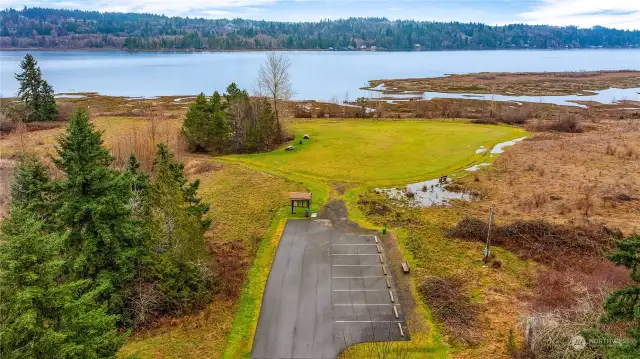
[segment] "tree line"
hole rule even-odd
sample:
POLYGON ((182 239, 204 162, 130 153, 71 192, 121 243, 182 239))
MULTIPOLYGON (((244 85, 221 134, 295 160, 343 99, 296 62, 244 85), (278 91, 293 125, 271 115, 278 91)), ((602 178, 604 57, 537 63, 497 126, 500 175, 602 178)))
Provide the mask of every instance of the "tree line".
POLYGON ((170 17, 150 14, 118 13, 40 8, 25 8, 21 10, 8 9, 0 12, 0 47, 75 48, 114 48, 131 50, 194 49, 226 50, 237 49, 324 49, 347 50, 374 46, 381 50, 434 50, 540 48, 545 49, 603 47, 640 47, 640 31, 619 30, 602 27, 587 28, 516 24, 500 26, 491 26, 480 23, 434 22, 401 20, 391 21, 385 18, 359 18, 314 22, 283 22, 240 19, 213 19, 170 17))
POLYGON ((199 181, 189 182, 185 177, 182 164, 176 161, 165 145, 158 145, 153 171, 143 173, 135 156, 131 155, 126 169, 122 171, 112 168, 113 158, 103 144, 101 133, 92 127, 87 110, 79 109, 72 113, 64 136, 59 138, 53 164, 56 176, 41 161, 25 155, 15 172, 11 187, 12 202, 9 216, 2 223, 0 239, 0 347, 4 358, 114 358, 131 329, 147 325, 158 316, 179 314, 201 307, 209 302, 217 287, 210 256, 205 245, 204 234, 211 222, 206 215, 210 207, 197 196, 199 181))

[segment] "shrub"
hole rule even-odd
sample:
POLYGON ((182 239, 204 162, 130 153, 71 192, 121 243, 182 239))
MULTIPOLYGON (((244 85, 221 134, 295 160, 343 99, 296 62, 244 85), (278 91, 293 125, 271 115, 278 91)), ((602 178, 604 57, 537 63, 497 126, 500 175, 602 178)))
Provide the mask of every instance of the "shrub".
POLYGON ((477 344, 480 338, 481 333, 478 327, 478 320, 480 308, 479 304, 473 303, 465 292, 463 282, 457 278, 444 278, 432 276, 423 279, 418 289, 428 306, 435 319, 443 324, 450 333, 458 339, 470 345, 477 344))
POLYGON ((570 133, 580 133, 584 132, 584 127, 578 116, 574 114, 565 114, 550 123, 542 125, 539 130, 548 131, 552 131, 570 133))
MULTIPOLYGON (((541 220, 524 221, 520 220, 503 226, 494 225, 491 234, 491 243, 516 253, 522 258, 535 260, 547 264, 564 267, 570 265, 573 259, 578 259, 584 257, 596 257, 601 258, 607 250, 611 248, 611 238, 621 238, 621 233, 617 230, 612 230, 604 226, 592 224, 587 224, 580 226, 567 226, 554 224, 541 220)), ((454 227, 447 231, 447 236, 459 238, 471 241, 485 241, 488 229, 488 222, 475 218, 465 218, 454 227)))

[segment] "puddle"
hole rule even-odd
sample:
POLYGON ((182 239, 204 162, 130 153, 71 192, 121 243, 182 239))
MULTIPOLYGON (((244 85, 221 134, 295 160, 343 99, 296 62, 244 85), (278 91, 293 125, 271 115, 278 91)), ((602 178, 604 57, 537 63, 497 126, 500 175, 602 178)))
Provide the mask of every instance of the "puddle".
POLYGON ((148 97, 132 97, 126 98, 127 101, 144 100, 152 100, 160 98, 156 96, 150 96, 148 97))
MULTIPOLYGON (((404 188, 375 188, 376 193, 385 193, 388 197, 406 202, 409 207, 429 207, 439 205, 450 205, 450 200, 456 200, 469 201, 473 200, 475 194, 468 191, 454 191, 449 188, 453 182, 449 179, 444 183, 440 183, 439 179, 430 180, 409 184, 404 188)), ((503 153, 505 148, 513 145, 527 138, 526 136, 496 144, 490 151, 491 155, 503 153)), ((490 163, 481 163, 465 169, 465 171, 472 172, 478 171, 483 167, 490 166, 490 163)), ((482 145, 475 153, 487 152, 487 149, 482 145)))
POLYGON ((617 88, 612 88, 596 91, 588 91, 593 93, 585 96, 577 94, 571 95, 543 96, 521 96, 489 94, 454 93, 432 92, 424 92, 421 97, 419 93, 403 93, 385 92, 384 83, 372 88, 366 90, 381 92, 384 99, 390 99, 405 100, 408 98, 430 100, 437 98, 466 99, 472 99, 493 101, 523 103, 521 102, 543 103, 586 108, 587 106, 574 101, 591 101, 603 104, 614 104, 620 101, 640 101, 640 88, 621 89, 617 88))
POLYGON ((523 137, 517 138, 516 139, 499 143, 492 148, 490 152, 492 155, 496 154, 500 154, 504 152, 504 148, 507 147, 511 146, 525 139, 526 137, 527 136, 523 137))
POLYGON ((466 169, 466 171, 473 172, 477 171, 481 169, 481 167, 490 166, 490 164, 488 163, 481 163, 476 165, 475 165, 466 169))
POLYGON ((469 201, 473 199, 473 195, 468 192, 456 192, 452 191, 447 188, 451 183, 451 179, 444 183, 440 183, 439 179, 432 180, 415 183, 407 185, 405 189, 399 188, 376 188, 375 191, 379 193, 385 193, 391 198, 404 201, 407 201, 408 206, 413 207, 427 207, 439 205, 450 205, 450 200, 458 200, 469 201))
POLYGON ((53 96, 55 97, 53 98, 62 99, 66 98, 71 99, 76 99, 87 98, 87 96, 86 95, 64 94, 58 94, 53 96))
POLYGON ((174 102, 178 103, 183 101, 186 100, 196 99, 198 97, 192 96, 190 97, 186 97, 178 98, 174 99, 174 102))

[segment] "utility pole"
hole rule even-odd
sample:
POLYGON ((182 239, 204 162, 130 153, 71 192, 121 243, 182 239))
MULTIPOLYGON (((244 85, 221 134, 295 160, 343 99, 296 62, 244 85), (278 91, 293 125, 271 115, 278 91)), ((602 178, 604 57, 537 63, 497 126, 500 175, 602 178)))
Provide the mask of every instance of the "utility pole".
POLYGON ((489 260, 490 250, 490 240, 492 224, 493 224, 494 207, 493 204, 490 208, 489 222, 488 226, 488 230, 485 248, 484 249, 484 259, 483 257, 484 266, 486 266, 489 260))

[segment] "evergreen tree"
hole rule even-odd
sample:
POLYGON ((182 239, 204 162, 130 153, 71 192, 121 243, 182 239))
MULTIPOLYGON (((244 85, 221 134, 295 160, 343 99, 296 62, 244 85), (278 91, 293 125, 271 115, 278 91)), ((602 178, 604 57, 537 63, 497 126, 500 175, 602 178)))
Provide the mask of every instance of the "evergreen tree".
POLYGON ((45 233, 43 223, 24 209, 14 207, 9 218, 4 221, 0 233, 0 314, 0 350, 4 359, 90 358, 114 358, 124 340, 123 336, 119 335, 116 326, 117 316, 106 314, 106 307, 96 304, 96 298, 105 288, 101 286, 92 288, 90 279, 64 281, 64 261, 62 253, 65 236, 45 233))
POLYGON ((635 284, 618 290, 611 294, 606 300, 604 305, 605 313, 602 319, 604 323, 625 323, 627 326, 627 333, 631 341, 607 349, 607 357, 616 358, 636 358, 640 357, 640 285, 640 242, 640 235, 634 233, 624 240, 616 241, 613 253, 609 256, 609 260, 618 265, 623 266, 631 270, 631 279, 635 284))
POLYGON ((68 257, 68 270, 71 277, 76 279, 87 278, 95 280, 98 285, 106 285, 110 291, 104 296, 110 302, 110 310, 117 312, 123 307, 123 298, 132 279, 140 243, 137 228, 132 219, 129 203, 131 196, 131 183, 124 176, 109 167, 113 159, 102 145, 101 133, 95 130, 89 121, 88 112, 83 109, 72 112, 66 135, 59 139, 58 158, 53 161, 59 169, 66 174, 66 178, 59 183, 56 217, 61 228, 68 228, 70 232, 65 242, 65 252, 68 257))
POLYGON ((155 170, 155 182, 149 186, 146 224, 151 237, 151 271, 166 301, 165 307, 171 310, 186 310, 207 302, 213 289, 213 282, 205 262, 207 254, 204 238, 204 233, 211 223, 202 216, 208 211, 208 205, 202 204, 196 196, 198 184, 187 184, 182 171, 183 166, 173 160, 173 156, 162 143, 158 148, 155 170))
POLYGON ((40 90, 40 103, 38 107, 39 114, 38 117, 38 121, 53 121, 57 119, 58 113, 58 108, 55 101, 54 92, 53 88, 49 85, 47 81, 43 80, 40 90))
POLYGON ((39 67, 37 67, 37 62, 31 54, 26 54, 24 58, 21 62, 20 67, 23 71, 21 74, 16 74, 14 78, 19 82, 20 86, 18 93, 18 97, 25 103, 28 112, 25 120, 28 122, 36 120, 39 113, 40 96, 42 77, 41 71, 39 67))
POLYGON ((229 137, 229 127, 226 114, 221 102, 221 95, 216 91, 211 98, 210 107, 212 123, 211 143, 215 152, 218 153, 224 153, 226 146, 226 142, 229 137))
POLYGON ((54 120, 57 116, 57 107, 55 103, 54 93, 52 88, 47 82, 42 80, 42 74, 40 69, 37 65, 37 62, 31 54, 26 54, 20 65, 23 72, 15 75, 16 80, 21 84, 18 93, 18 97, 25 103, 27 112, 25 117, 27 122, 54 120))
POLYGON ((126 169, 125 174, 128 176, 131 183, 131 188, 133 192, 143 191, 149 186, 150 180, 149 175, 145 173, 140 171, 140 163, 135 156, 135 154, 131 153, 128 160, 126 169))
POLYGON ((276 143, 279 136, 279 127, 277 118, 269 101, 265 99, 262 99, 259 105, 258 126, 257 126, 259 134, 259 144, 262 150, 267 150, 276 143))
POLYGON ((50 189, 51 185, 49 174, 47 168, 36 158, 28 155, 23 157, 19 166, 14 170, 11 186, 11 197, 13 206, 22 208, 42 219, 46 219, 50 218, 52 210, 50 203, 53 196, 50 189))
POLYGON ((200 93, 194 104, 190 105, 185 119, 181 131, 187 143, 189 150, 195 152, 204 152, 208 149, 213 130, 213 126, 209 109, 209 105, 204 94, 200 93))

